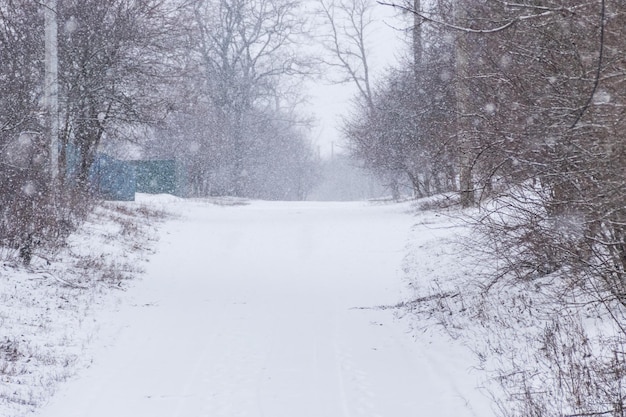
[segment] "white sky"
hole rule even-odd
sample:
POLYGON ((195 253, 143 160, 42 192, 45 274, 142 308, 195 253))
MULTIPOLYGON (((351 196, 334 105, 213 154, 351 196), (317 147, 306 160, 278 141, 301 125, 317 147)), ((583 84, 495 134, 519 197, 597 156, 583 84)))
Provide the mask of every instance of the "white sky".
MULTIPOLYGON (((339 130, 342 118, 349 115, 352 97, 356 96, 356 88, 352 83, 340 85, 319 81, 310 83, 307 93, 309 97, 310 105, 304 111, 314 115, 317 120, 317 128, 313 130, 312 137, 320 152, 323 157, 329 157, 334 146, 335 153, 340 152, 343 145, 343 139, 339 130)), ((384 75, 384 70, 395 64, 402 51, 404 43, 404 34, 398 29, 405 27, 407 21, 403 21, 391 7, 376 5, 374 16, 377 20, 370 33, 369 39, 366 40, 370 48, 370 62, 373 85, 384 75)))

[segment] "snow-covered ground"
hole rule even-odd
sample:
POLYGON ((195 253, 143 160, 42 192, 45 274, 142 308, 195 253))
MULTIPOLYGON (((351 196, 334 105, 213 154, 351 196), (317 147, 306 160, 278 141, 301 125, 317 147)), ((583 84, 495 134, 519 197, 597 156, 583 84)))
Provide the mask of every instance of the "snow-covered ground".
MULTIPOLYGON (((96 313, 114 308, 124 290, 142 270, 145 259, 154 251, 156 227, 164 216, 138 204, 103 204, 95 209, 76 233, 56 252, 34 257, 28 269, 6 260, 0 264, 0 417, 22 416, 41 405, 55 390, 58 384, 89 364, 91 356, 85 353, 100 332, 100 324, 96 313)), ((12 259, 9 253, 3 250, 2 259, 12 259)))
MULTIPOLYGON (((414 295, 409 285, 416 270, 438 274, 437 268, 455 268, 449 259, 438 266, 439 246, 458 232, 444 219, 415 211, 411 204, 250 202, 244 205, 179 200, 172 197, 142 197, 142 203, 178 214, 159 228, 160 240, 140 279, 125 292, 114 295, 118 302, 83 313, 98 324, 96 333, 81 353, 91 365, 78 371, 35 415, 39 417, 223 416, 316 417, 492 416, 488 398, 478 389, 482 376, 473 370, 474 358, 466 348, 435 329, 417 331, 411 315, 400 319, 396 309, 386 308, 414 295)), ((427 286, 428 276, 418 278, 427 286)), ((81 341, 86 337, 67 336, 81 341)))

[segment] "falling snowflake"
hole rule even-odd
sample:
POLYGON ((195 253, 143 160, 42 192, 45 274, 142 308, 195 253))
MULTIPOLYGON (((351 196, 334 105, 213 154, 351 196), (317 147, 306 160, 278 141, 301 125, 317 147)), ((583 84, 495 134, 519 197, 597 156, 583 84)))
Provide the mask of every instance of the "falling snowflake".
POLYGON ((593 100, 594 104, 598 105, 599 104, 607 104, 611 102, 611 94, 603 90, 598 90, 593 96, 593 100))
POLYGON ((22 192, 27 195, 31 197, 35 195, 37 191, 37 187, 36 186, 32 181, 27 181, 22 188, 22 192))
POLYGON ((487 103, 484 107, 485 112, 489 114, 490 115, 494 115, 496 111, 496 105, 493 103, 487 103))

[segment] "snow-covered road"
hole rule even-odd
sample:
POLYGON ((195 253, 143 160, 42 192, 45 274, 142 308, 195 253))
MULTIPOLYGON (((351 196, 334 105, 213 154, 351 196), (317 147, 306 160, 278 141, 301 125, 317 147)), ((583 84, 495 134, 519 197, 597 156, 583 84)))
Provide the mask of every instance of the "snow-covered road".
POLYGON ((171 202, 182 218, 164 224, 157 254, 153 256, 141 281, 134 286, 116 312, 109 315, 103 331, 106 336, 95 341, 94 364, 62 387, 53 400, 36 415, 43 417, 384 417, 448 417, 485 416, 471 379, 458 378, 469 373, 445 344, 415 341, 403 322, 395 319, 391 310, 353 308, 397 303, 403 286, 401 266, 409 230, 415 221, 405 205, 374 205, 363 203, 278 203, 256 202, 243 206, 220 207, 201 202, 171 202))

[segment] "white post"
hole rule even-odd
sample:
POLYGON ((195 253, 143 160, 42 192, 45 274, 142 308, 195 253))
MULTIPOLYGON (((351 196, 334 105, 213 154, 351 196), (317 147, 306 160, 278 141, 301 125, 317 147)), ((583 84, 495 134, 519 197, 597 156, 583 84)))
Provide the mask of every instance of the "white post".
POLYGON ((59 130, 58 107, 58 49, 57 26, 57 0, 47 0, 44 7, 45 21, 45 73, 44 102, 46 114, 46 134, 49 135, 50 147, 50 164, 52 187, 55 193, 59 174, 58 157, 58 134, 59 130))
MULTIPOLYGON (((470 111, 470 104, 471 92, 468 85, 470 57, 468 50, 470 44, 467 33, 460 31, 456 33, 455 46, 455 68, 457 83, 456 89, 457 111, 457 147, 459 154, 459 172, 460 202, 462 207, 472 207, 475 203, 474 185, 472 175, 473 160, 471 140, 468 136, 467 118, 470 111)), ((455 23, 459 26, 467 25, 466 19, 467 17, 466 4, 460 0, 456 0, 454 4, 454 12, 455 23)))

